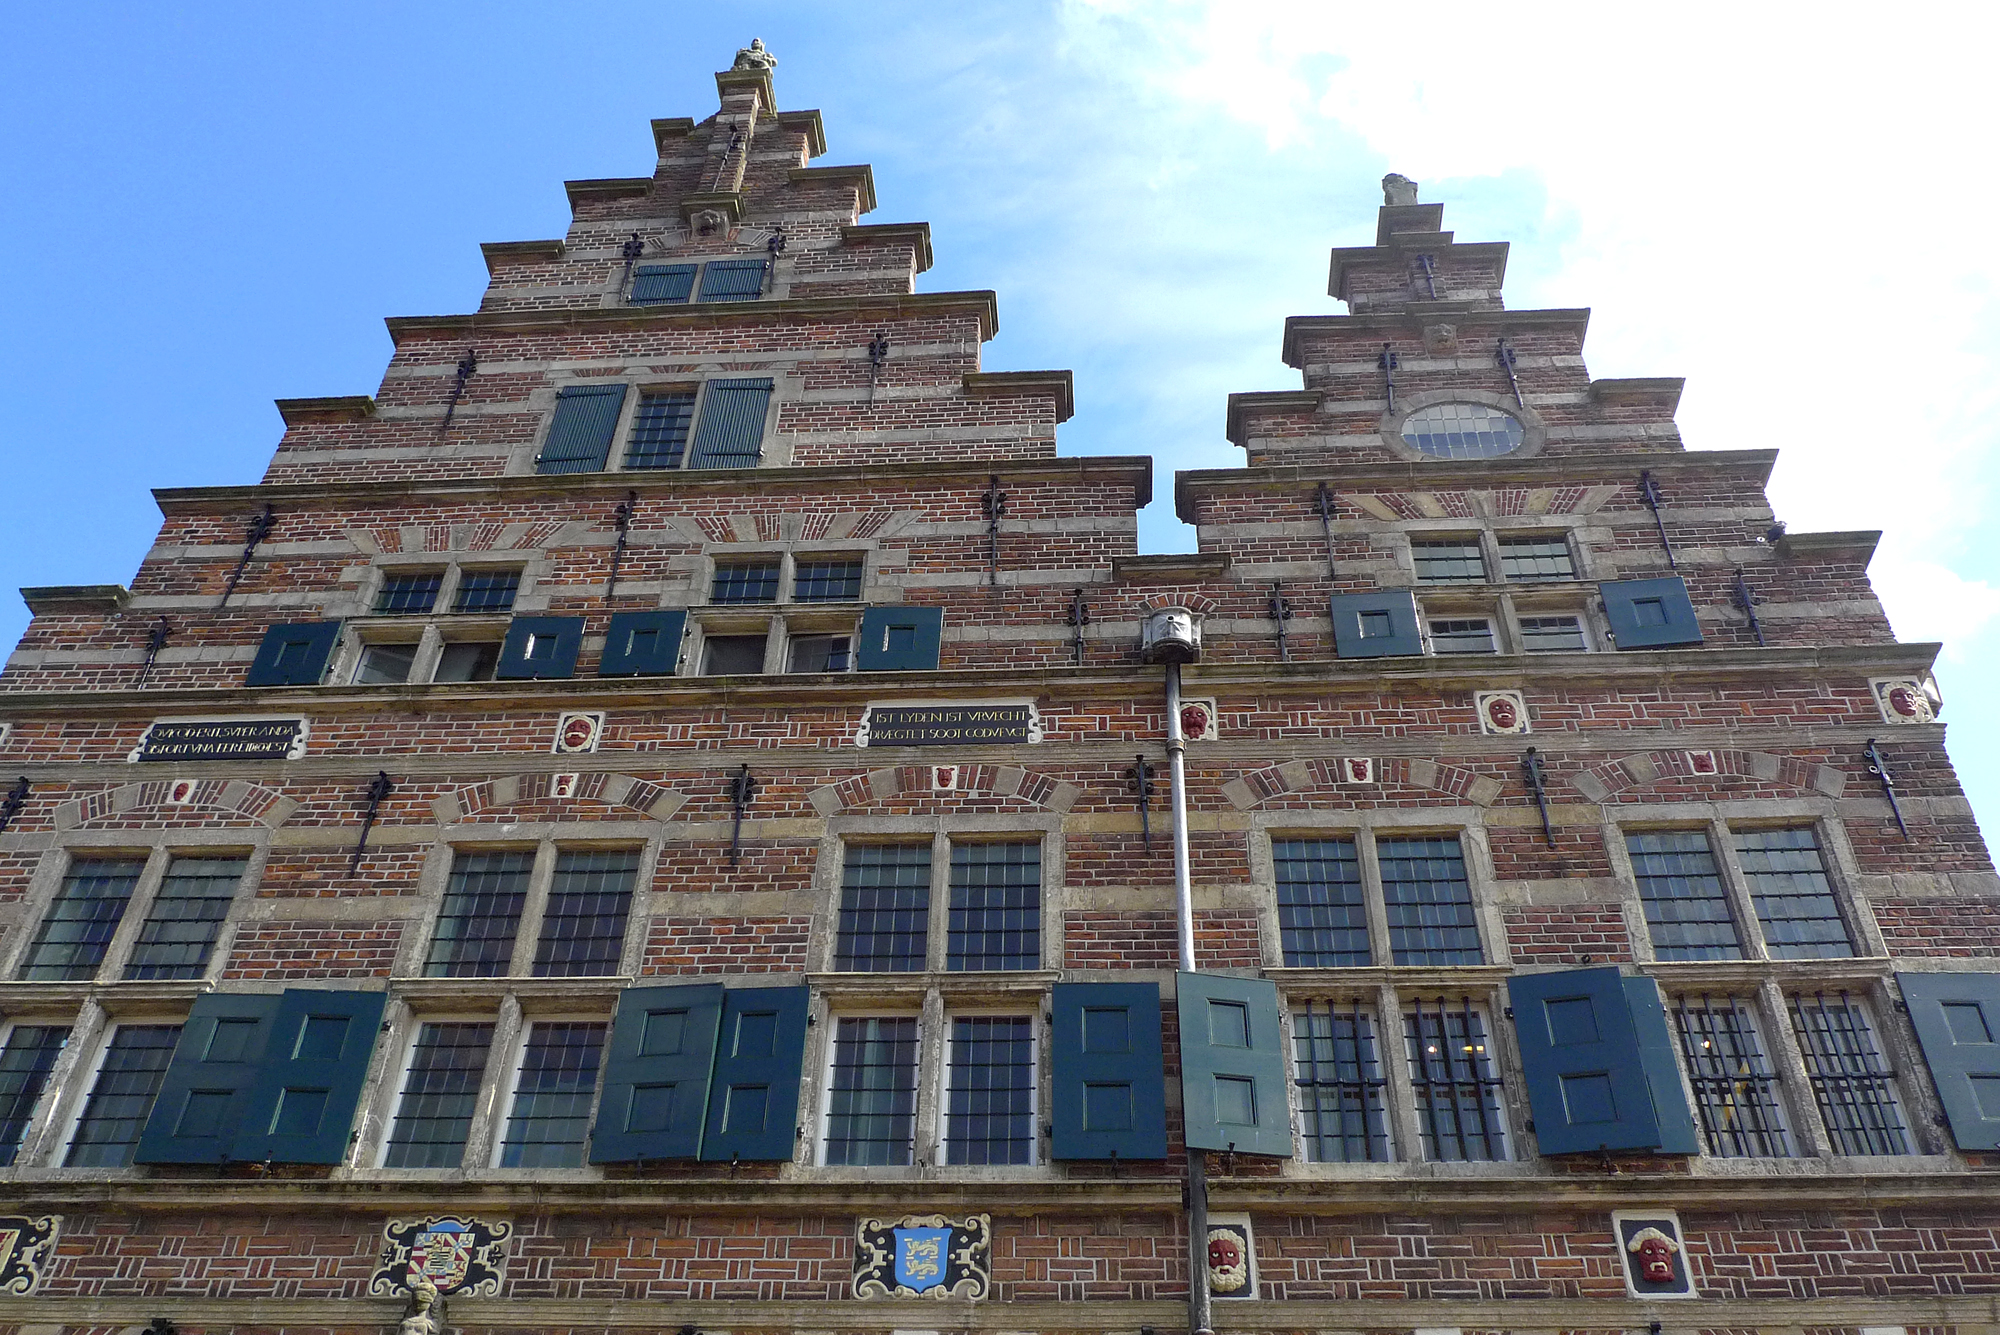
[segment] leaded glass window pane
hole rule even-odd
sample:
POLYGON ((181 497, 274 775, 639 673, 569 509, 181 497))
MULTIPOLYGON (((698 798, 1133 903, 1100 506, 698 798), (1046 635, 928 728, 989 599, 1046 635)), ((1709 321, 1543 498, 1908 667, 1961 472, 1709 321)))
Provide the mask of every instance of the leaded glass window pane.
POLYGON ((1580 618, 1568 615, 1520 617, 1522 647, 1525 652, 1585 652, 1588 646, 1580 618))
POLYGON ((1788 1157, 1792 1154, 1777 1094, 1777 1082, 1763 1051, 1757 1025, 1747 1003, 1735 998, 1678 997, 1673 1004, 1673 1016, 1708 1151, 1716 1157, 1788 1157))
POLYGON ((903 972, 921 971, 925 967, 932 850, 928 844, 850 844, 846 848, 835 960, 836 971, 903 972))
POLYGON ((1490 654, 1498 652, 1491 621, 1486 618, 1462 618, 1458 619, 1434 619, 1429 622, 1433 649, 1437 655, 1464 654, 1490 654))
POLYGON ((1346 839, 1282 839, 1273 841, 1281 942, 1286 968, 1366 967, 1372 960, 1358 852, 1354 841, 1346 839))
POLYGON ((20 978, 26 981, 81 981, 91 979, 101 964, 145 865, 143 859, 79 858, 73 861, 21 965, 20 978))
POLYGON ((125 1167, 131 1163, 139 1135, 151 1110, 181 1033, 180 1025, 120 1025, 112 1035, 68 1147, 65 1167, 125 1167))
POLYGON ((801 602, 840 601, 854 601, 860 598, 864 564, 860 557, 839 557, 835 558, 799 559, 796 564, 794 599, 801 602))
POLYGON ((1555 580, 1573 580, 1576 576, 1571 552, 1566 540, 1559 536, 1500 538, 1499 543, 1503 576, 1510 581, 1529 582, 1555 580))
POLYGON ((522 571, 514 569, 462 570, 454 600, 453 611, 463 613, 497 612, 511 609, 517 596, 522 571))
POLYGON ((946 1162, 953 1164, 1027 1164, 1034 1161, 1033 1111, 1035 1080, 1032 1019, 1025 1017, 954 1017, 951 1026, 946 1105, 946 1162))
POLYGON ((837 1021, 828 1108, 825 1162, 830 1165, 906 1165, 910 1163, 916 1099, 918 1020, 914 1017, 843 1017, 837 1021))
POLYGON ((676 468, 681 466, 694 414, 695 395, 693 391, 642 393, 636 410, 624 459, 624 468, 638 470, 676 468))
POLYGON ((1484 963, 1460 841, 1453 835, 1412 838, 1377 839, 1377 850, 1394 964, 1438 966, 1484 963))
POLYGON ((1353 1004, 1309 1003, 1293 1013, 1294 1060, 1306 1157, 1311 1162, 1387 1161, 1390 1156, 1383 1088, 1385 1083, 1378 1059, 1373 1016, 1353 1004))
POLYGON ((770 560, 717 562, 710 601, 717 605, 773 603, 778 599, 780 562, 770 560))
POLYGON ((1770 955, 1780 959, 1851 957, 1855 952, 1824 865, 1823 855, 1813 829, 1805 828, 1739 831, 1734 834, 1738 855, 1770 955))
POLYGON ((520 1074, 502 1142, 499 1167, 563 1168, 581 1166, 597 1085, 606 1025, 601 1023, 537 1022, 531 1028, 523 1052, 520 1074))
POLYGON ((443 579, 442 570, 386 575, 373 608, 376 614, 425 614, 433 610, 443 579))
POLYGON ((1400 435, 1406 444, 1425 454, 1446 459, 1468 459, 1493 457, 1513 452, 1526 440, 1521 423, 1508 412, 1481 404, 1458 402, 1431 405, 1411 413, 1404 421, 1400 435))
POLYGON ((1034 842, 978 843, 953 843, 946 968, 954 970, 1025 970, 1040 967, 1040 845, 1034 842))
POLYGON ((1740 959, 1743 955, 1721 877, 1705 833, 1698 831, 1653 831, 1628 833, 1625 839, 1644 906, 1656 958, 1665 961, 1740 959))
POLYGON ((427 960, 427 977, 488 977, 504 975, 508 971, 533 864, 533 853, 524 852, 462 853, 456 854, 427 960))
POLYGON ((191 979, 203 976, 213 945, 247 868, 247 860, 240 858, 177 858, 172 861, 151 906, 125 970, 126 979, 191 979))
POLYGON ((457 1168, 461 1165, 492 1042, 495 1025, 485 1022, 424 1023, 419 1031, 386 1148, 383 1166, 397 1168, 457 1168))
POLYGON ((564 850, 558 854, 547 907, 543 916, 534 969, 535 976, 599 976, 617 974, 640 860, 637 850, 564 850))
POLYGON ((1484 582, 1487 574, 1480 543, 1477 537, 1441 538, 1412 541, 1416 578, 1421 582, 1484 582))
POLYGON ((1864 1006, 1842 993, 1831 999, 1821 994, 1789 997, 1790 1015, 1817 1104, 1835 1153, 1852 1155, 1899 1155, 1913 1152, 1891 1070, 1879 1046, 1864 1006))
POLYGON ((71 1033, 69 1026, 17 1025, 10 1032, 4 1050, 0 1050, 0 1166, 12 1165, 36 1103, 46 1086, 49 1074, 71 1033))
POLYGON ((1509 1158, 1501 1102, 1502 1082, 1497 1073, 1484 1013, 1464 1002, 1441 1000, 1428 1005, 1419 1001, 1403 1016, 1407 1051, 1413 1078, 1413 1093, 1426 1160, 1446 1162, 1499 1161, 1509 1158))

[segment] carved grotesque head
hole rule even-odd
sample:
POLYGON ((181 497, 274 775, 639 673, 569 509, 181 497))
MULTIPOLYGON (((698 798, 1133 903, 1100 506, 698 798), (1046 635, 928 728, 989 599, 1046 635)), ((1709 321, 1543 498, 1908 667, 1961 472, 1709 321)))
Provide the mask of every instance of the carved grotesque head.
POLYGON ((1673 1257, 1680 1249, 1679 1244, 1658 1228, 1648 1227, 1636 1232, 1626 1246, 1637 1259, 1640 1276, 1649 1283, 1670 1284, 1675 1278, 1673 1257))
POLYGON ((1221 1293, 1232 1293, 1243 1288, 1248 1282, 1248 1263, 1241 1238, 1232 1230, 1219 1228, 1210 1231, 1207 1249, 1207 1259, 1211 1289, 1221 1293))

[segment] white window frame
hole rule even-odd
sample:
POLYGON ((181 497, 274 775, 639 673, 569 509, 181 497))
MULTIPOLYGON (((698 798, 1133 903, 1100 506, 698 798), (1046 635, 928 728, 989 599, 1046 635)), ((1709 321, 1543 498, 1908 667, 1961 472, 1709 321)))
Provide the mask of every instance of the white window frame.
MULTIPOLYGON (((941 1031, 935 1038, 940 1051, 938 1088, 932 1132, 937 1149, 936 1162, 941 1166, 974 1168, 1017 1169, 1043 1166, 1045 1159, 1042 1145, 1041 1127, 1044 1114, 1042 1083, 1046 1037, 1039 1010, 1001 1004, 979 1005, 967 1004, 947 1005, 942 1015, 941 1031), (951 1032, 955 1019, 987 1018, 1025 1020, 1029 1027, 1029 1159, 1023 1164, 960 1164, 950 1158, 949 1103, 954 1068, 951 1032)), ((920 1023, 919 1037, 920 1051, 927 1038, 920 1023)))

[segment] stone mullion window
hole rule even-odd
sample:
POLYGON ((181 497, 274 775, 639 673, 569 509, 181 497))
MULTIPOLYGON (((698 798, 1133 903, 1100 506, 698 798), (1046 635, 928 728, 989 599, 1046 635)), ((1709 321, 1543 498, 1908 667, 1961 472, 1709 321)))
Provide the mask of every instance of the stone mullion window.
POLYGON ((124 1168, 130 1165, 140 1134, 162 1084, 183 1027, 178 1023, 130 1022, 111 1025, 63 1154, 64 1167, 124 1168))
POLYGON ((0 1049, 0 1166, 12 1166, 16 1161, 34 1113, 49 1083, 49 1078, 73 1033, 69 1025, 16 1023, 9 1029, 4 1047, 0 1049))
POLYGON ((26 982, 91 981, 112 972, 126 956, 140 929, 142 914, 134 911, 157 885, 166 865, 165 849, 144 850, 76 849, 67 851, 59 880, 41 912, 34 932, 15 970, 15 977, 26 982))
POLYGON ((1395 1157, 1390 1131, 1389 1078, 1376 1011, 1353 997, 1341 1000, 1308 996, 1289 1002, 1289 1053, 1299 1124, 1301 1157, 1314 1163, 1387 1162, 1395 1157))
POLYGON ((214 947, 245 880, 251 862, 246 855, 197 856, 184 853, 170 856, 164 873, 152 895, 122 974, 127 979, 194 979, 202 977, 213 963, 214 947))
POLYGON ((604 1021, 538 1017, 525 1021, 500 1134, 497 1168, 575 1168, 584 1166, 591 1120, 594 1113, 610 1025, 604 1021))
POLYGON ((425 1019, 417 1022, 384 1146, 382 1167, 459 1169, 464 1164, 467 1146, 488 1073, 496 1026, 492 1020, 425 1019))
POLYGON ((937 1162, 955 1165, 1031 1165, 1037 1162, 1039 1106, 1037 1016, 1025 1014, 948 1013, 944 1020, 937 1162))

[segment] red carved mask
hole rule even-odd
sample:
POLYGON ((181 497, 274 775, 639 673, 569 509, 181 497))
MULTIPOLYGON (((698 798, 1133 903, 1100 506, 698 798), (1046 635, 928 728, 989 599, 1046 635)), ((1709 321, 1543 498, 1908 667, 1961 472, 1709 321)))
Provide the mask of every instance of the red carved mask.
POLYGON ((1241 1247, 1235 1240, 1224 1238, 1211 1239, 1208 1245, 1208 1263, 1213 1268, 1231 1267, 1241 1263, 1241 1247))
POLYGON ((1671 1283, 1674 1279, 1674 1269, 1671 1244, 1661 1239, 1648 1239, 1642 1243, 1637 1252, 1642 1276, 1646 1281, 1654 1283, 1671 1283))

